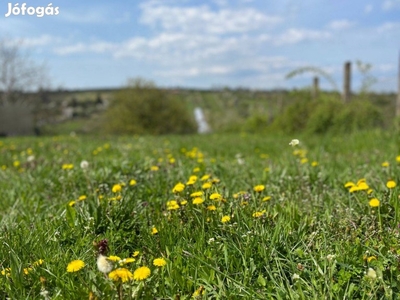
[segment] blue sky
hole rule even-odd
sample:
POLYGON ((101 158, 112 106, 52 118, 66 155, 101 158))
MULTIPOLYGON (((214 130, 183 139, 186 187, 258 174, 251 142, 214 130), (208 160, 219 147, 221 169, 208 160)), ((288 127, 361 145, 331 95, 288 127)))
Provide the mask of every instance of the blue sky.
MULTIPOLYGON (((311 66, 320 68, 326 72, 336 81, 338 86, 342 86, 343 62, 353 61, 353 90, 358 91, 362 78, 354 63, 358 60, 373 65, 370 74, 378 80, 372 88, 376 91, 396 91, 398 62, 400 47, 400 0, 274 0, 209 0, 203 1, 189 0, 109 1, 37 0, 25 2, 27 7, 46 6, 50 3, 59 8, 59 15, 46 15, 41 18, 35 16, 23 15, 5 17, 9 3, 13 5, 19 2, 2 2, 0 6, 0 37, 12 41, 23 41, 23 47, 37 63, 45 62, 50 75, 52 88, 85 88, 121 87, 131 78, 142 77, 165 87, 188 87, 192 88, 239 87, 262 89, 304 87, 311 84, 312 74, 306 74, 287 80, 284 75, 297 68, 311 66)), ((331 89, 330 83, 321 78, 321 88, 331 89)))

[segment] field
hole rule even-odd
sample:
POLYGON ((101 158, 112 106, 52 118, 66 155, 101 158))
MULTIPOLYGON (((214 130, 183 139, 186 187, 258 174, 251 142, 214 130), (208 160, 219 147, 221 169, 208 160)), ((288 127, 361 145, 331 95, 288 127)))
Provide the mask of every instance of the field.
POLYGON ((193 135, 152 137, 148 136, 114 137, 65 136, 32 138, 9 138, 0 140, 0 299, 398 299, 400 294, 399 199, 400 140, 397 134, 383 131, 371 131, 338 136, 298 136, 235 134, 193 135), (300 139, 300 145, 289 145, 292 139, 300 139))

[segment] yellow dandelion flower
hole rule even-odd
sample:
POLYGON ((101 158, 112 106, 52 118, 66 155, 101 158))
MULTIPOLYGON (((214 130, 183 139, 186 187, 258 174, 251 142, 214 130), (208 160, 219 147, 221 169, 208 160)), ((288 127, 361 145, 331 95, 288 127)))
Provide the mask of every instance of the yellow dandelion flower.
POLYGON ((167 202, 167 210, 175 210, 179 209, 180 206, 179 205, 177 201, 175 200, 171 200, 167 202))
POLYGON ((139 281, 147 279, 151 274, 151 272, 149 268, 145 266, 143 266, 135 270, 133 276, 135 280, 139 281))
POLYGON ((124 268, 119 268, 109 273, 108 277, 114 281, 118 281, 127 282, 128 280, 132 280, 134 277, 134 276, 128 269, 124 268))
POLYGON ((152 171, 158 171, 159 169, 159 167, 157 166, 151 166, 150 169, 152 171))
POLYGON ((177 183, 179 184, 176 184, 174 188, 172 190, 173 193, 179 193, 183 191, 185 187, 186 186, 182 183, 177 183))
POLYGON ((121 258, 117 256, 111 255, 112 256, 108 256, 108 260, 112 261, 117 262, 121 260, 121 258))
POLYGON ((222 223, 226 223, 230 221, 231 219, 231 217, 226 215, 227 216, 223 216, 221 220, 222 223))
POLYGON ((316 161, 313 161, 311 164, 312 167, 315 167, 319 165, 320 164, 316 161))
POLYGON ((386 161, 382 163, 381 166, 384 167, 389 167, 389 165, 390 165, 388 161, 386 161))
POLYGON ((194 192, 190 194, 190 197, 195 198, 196 197, 200 197, 204 194, 203 193, 202 191, 196 191, 198 192, 194 192))
POLYGON ((153 265, 158 267, 162 267, 166 265, 167 263, 165 259, 161 258, 157 258, 153 260, 153 265))
POLYGON ((21 164, 20 161, 17 160, 13 162, 13 166, 16 168, 18 168, 20 165, 21 164))
POLYGON ((344 186, 346 188, 350 188, 356 185, 354 182, 348 181, 350 182, 346 182, 344 186))
POLYGON ((119 261, 119 263, 120 266, 127 265, 125 264, 131 263, 136 261, 135 258, 126 258, 119 261))
POLYGON ((44 262, 44 260, 42 259, 38 259, 40 260, 35 261, 32 265, 35 267, 43 264, 44 262))
POLYGON ((252 215, 254 218, 258 218, 263 216, 266 211, 267 210, 262 210, 264 211, 258 211, 253 213, 252 215))
POLYGON ((389 180, 386 184, 387 188, 391 189, 396 187, 396 185, 397 185, 395 181, 391 180, 389 180))
POLYGON ((132 255, 133 257, 137 257, 140 253, 139 251, 135 251, 132 255))
POLYGON ((271 196, 266 196, 262 198, 262 201, 269 201, 271 198, 271 196))
POLYGON ((376 260, 378 259, 374 256, 370 256, 366 258, 366 259, 368 263, 372 261, 372 260, 376 260))
POLYGON ((153 225, 151 232, 152 235, 154 235, 158 233, 158 231, 156 227, 154 226, 153 225))
POLYGON ((199 167, 195 167, 193 170, 193 173, 197 173, 200 172, 200 168, 199 167))
POLYGON ((215 205, 209 205, 207 208, 207 210, 211 211, 215 211, 216 209, 215 205))
POLYGON ((308 163, 308 159, 305 157, 303 157, 300 161, 301 164, 305 164, 308 163))
POLYGON ((205 290, 203 286, 200 286, 199 288, 195 290, 196 291, 192 294, 192 298, 196 298, 200 297, 205 294, 205 290))
POLYGON ((399 163, 400 163, 400 155, 396 156, 396 162, 399 163))
POLYGON ((71 201, 67 204, 71 207, 73 207, 76 203, 77 202, 73 200, 71 201))
POLYGON ((238 192, 234 194, 233 193, 233 198, 237 199, 238 197, 247 193, 246 191, 240 191, 238 192))
POLYGON ((218 193, 212 193, 209 197, 210 200, 220 200, 222 199, 222 195, 221 195, 218 193))
POLYGON ((376 198, 374 198, 369 201, 369 205, 372 207, 378 207, 380 205, 380 201, 376 198))
POLYGON ((205 181, 209 179, 210 177, 210 175, 208 174, 204 175, 203 175, 200 180, 203 181, 205 181))
POLYGON ((122 188, 121 184, 114 184, 112 188, 112 192, 115 193, 121 192, 122 188))
POLYGON ((86 198, 87 200, 87 196, 86 195, 82 195, 80 196, 79 196, 78 200, 81 201, 85 200, 86 198))
POLYGON ((72 164, 63 164, 62 167, 63 170, 66 170, 73 169, 74 165, 72 164))
POLYGON ((169 159, 169 163, 172 164, 174 164, 176 162, 175 157, 174 159, 173 157, 169 159))
POLYGON ((368 184, 365 182, 359 182, 361 183, 357 184, 358 189, 361 190, 368 190, 369 188, 368 184))
POLYGON ((11 268, 6 268, 2 270, 1 273, 3 276, 7 276, 7 277, 11 276, 11 268))
POLYGON ((23 271, 25 275, 28 275, 30 271, 34 270, 31 268, 24 268, 23 271))
POLYGON ((81 260, 72 260, 67 266, 67 272, 76 272, 82 269, 85 265, 85 263, 81 260))
POLYGON ((136 180, 135 179, 131 179, 129 183, 130 186, 133 186, 137 184, 136 180))
POLYGON ((193 199, 192 202, 194 205, 199 205, 203 203, 204 201, 204 199, 200 197, 197 197, 193 199))
POLYGON ((211 188, 212 184, 209 182, 207 182, 202 185, 202 189, 207 189, 211 188))
POLYGON ((265 188, 265 186, 263 185, 257 185, 253 187, 253 190, 256 192, 262 192, 265 188))

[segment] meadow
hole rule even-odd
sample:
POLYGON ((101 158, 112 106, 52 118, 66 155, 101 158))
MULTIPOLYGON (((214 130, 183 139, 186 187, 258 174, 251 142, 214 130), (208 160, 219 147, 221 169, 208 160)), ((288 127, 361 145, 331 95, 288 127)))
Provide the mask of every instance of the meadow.
POLYGON ((0 140, 0 299, 398 299, 400 294, 399 199, 400 139, 395 132, 372 130, 338 136, 323 135, 231 134, 104 137, 73 136, 5 138, 0 140), (294 139, 299 139, 299 145, 288 145, 294 139))

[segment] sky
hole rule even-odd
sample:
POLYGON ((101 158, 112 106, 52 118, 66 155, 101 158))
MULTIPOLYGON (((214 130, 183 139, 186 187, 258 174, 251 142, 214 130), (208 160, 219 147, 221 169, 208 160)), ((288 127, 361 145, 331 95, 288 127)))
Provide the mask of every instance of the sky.
MULTIPOLYGON (((181 0, 115 1, 34 0, 24 2, 0 2, 0 39, 9 42, 19 42, 23 51, 38 64, 45 64, 51 88, 80 89, 122 87, 132 78, 141 78, 152 81, 160 87, 211 88, 289 89, 310 87, 314 74, 307 72, 288 79, 286 74, 303 67, 319 68, 332 79, 340 90, 343 85, 343 66, 346 61, 352 62, 352 90, 356 92, 360 89, 364 77, 356 65, 357 60, 372 65, 367 75, 374 77, 376 81, 371 90, 379 92, 396 92, 398 87, 397 81, 400 47, 400 0, 204 0, 181 0), (23 3, 27 9, 22 13, 23 3), (14 9, 10 15, 9 6, 14 9), (47 8, 43 14, 41 7, 47 8)), ((321 77, 320 84, 322 89, 334 89, 329 80, 321 77)))

